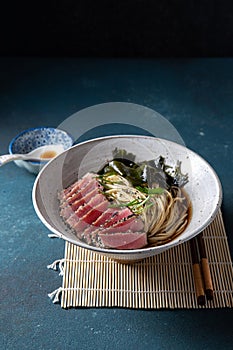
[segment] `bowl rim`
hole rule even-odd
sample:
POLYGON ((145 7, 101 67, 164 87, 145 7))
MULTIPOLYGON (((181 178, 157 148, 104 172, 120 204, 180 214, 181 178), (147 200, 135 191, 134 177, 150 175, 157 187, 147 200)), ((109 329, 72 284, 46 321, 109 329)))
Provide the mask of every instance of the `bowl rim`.
MULTIPOLYGON (((33 127, 23 130, 13 137, 9 144, 8 149, 9 153, 12 154, 16 154, 12 152, 12 149, 13 145, 19 137, 34 130, 43 130, 45 129, 49 130, 49 129, 53 130, 57 130, 64 133, 65 134, 70 138, 71 142, 71 148, 74 144, 74 138, 70 133, 66 131, 55 127, 45 126, 41 126, 37 127, 33 127)), ((46 162, 40 161, 25 161, 32 164, 33 165, 37 165, 45 163, 48 163, 45 161, 46 162)), ((66 151, 65 149, 64 151, 66 151)))
MULTIPOLYGON (((198 228, 194 230, 188 238, 181 238, 177 240, 171 240, 170 242, 160 245, 152 247, 147 247, 136 249, 114 249, 102 248, 89 245, 84 242, 80 241, 67 237, 49 224, 43 216, 37 204, 36 195, 38 185, 40 180, 40 176, 45 172, 48 166, 55 160, 53 159, 48 163, 45 166, 39 174, 36 179, 32 191, 32 199, 33 205, 37 215, 45 226, 56 236, 85 249, 88 249, 94 252, 107 255, 113 255, 117 256, 126 255, 142 255, 146 253, 149 257, 149 252, 154 252, 157 254, 190 240, 204 230, 215 218, 221 206, 223 197, 223 192, 221 183, 219 178, 216 172, 212 166, 201 156, 197 153, 189 148, 176 142, 161 138, 157 137, 140 135, 112 135, 108 136, 99 137, 87 140, 73 145, 71 149, 77 148, 83 145, 83 144, 115 138, 140 138, 153 139, 159 141, 166 142, 177 145, 183 149, 187 150, 196 156, 204 162, 211 171, 216 181, 218 190, 218 195, 216 201, 217 202, 215 208, 209 218, 204 221, 198 228)), ((57 156, 59 157, 70 150, 66 150, 57 156)))

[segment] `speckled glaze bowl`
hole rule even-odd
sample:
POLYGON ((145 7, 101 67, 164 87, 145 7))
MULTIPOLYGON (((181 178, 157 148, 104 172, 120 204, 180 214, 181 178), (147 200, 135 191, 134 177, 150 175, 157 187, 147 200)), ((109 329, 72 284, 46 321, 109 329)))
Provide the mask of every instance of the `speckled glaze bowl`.
MULTIPOLYGON (((9 154, 24 154, 29 152, 39 147, 46 145, 51 145, 62 144, 65 151, 73 145, 73 139, 71 135, 62 130, 51 127, 38 127, 36 128, 31 128, 23 131, 19 134, 10 142, 9 147, 9 154)), ((37 174, 47 162, 41 162, 29 161, 18 160, 14 161, 17 166, 27 169, 31 173, 37 174)))
POLYGON ((162 139, 144 136, 112 136, 92 140, 75 145, 48 163, 40 173, 35 182, 32 195, 34 207, 38 216, 48 229, 61 238, 72 243, 84 248, 106 255, 111 258, 119 260, 123 262, 131 262, 158 254, 177 245, 187 241, 202 231, 215 217, 220 207, 222 199, 222 193, 220 181, 212 167, 201 157, 194 152, 179 144, 162 139), (185 185, 185 189, 189 196, 192 203, 192 216, 188 225, 181 235, 170 242, 159 246, 132 250, 123 250, 96 248, 81 241, 71 232, 67 228, 59 215, 59 203, 57 197, 58 192, 65 188, 89 171, 98 171, 108 160, 112 159, 112 152, 116 147, 125 149, 129 152, 136 154, 136 161, 155 159, 161 155, 165 157, 167 164, 175 165, 178 160, 182 162, 182 172, 189 174, 189 182, 185 185))

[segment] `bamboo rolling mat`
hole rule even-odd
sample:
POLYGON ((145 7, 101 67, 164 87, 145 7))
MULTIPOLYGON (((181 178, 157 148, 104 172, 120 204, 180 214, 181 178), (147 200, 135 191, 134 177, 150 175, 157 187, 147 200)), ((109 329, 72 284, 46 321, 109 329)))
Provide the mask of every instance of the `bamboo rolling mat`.
MULTIPOLYGON (((152 309, 168 308, 172 309, 181 308, 216 308, 233 307, 233 268, 227 239, 221 213, 220 211, 215 219, 203 232, 204 239, 214 288, 214 300, 206 302, 205 306, 198 306, 195 291, 189 242, 182 244, 156 256, 148 258, 132 264, 122 264, 108 258, 66 242, 62 269, 63 279, 62 287, 50 295, 51 299, 57 291, 61 296, 61 308, 80 307, 118 307, 152 309)), ((57 295, 56 301, 60 300, 57 295)))

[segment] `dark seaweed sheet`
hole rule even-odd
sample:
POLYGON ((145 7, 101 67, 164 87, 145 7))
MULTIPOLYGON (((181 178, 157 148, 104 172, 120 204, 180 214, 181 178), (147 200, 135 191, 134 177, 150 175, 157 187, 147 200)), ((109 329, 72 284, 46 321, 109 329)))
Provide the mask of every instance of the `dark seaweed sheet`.
POLYGON ((117 174, 123 176, 131 182, 133 186, 146 186, 150 188, 153 188, 157 186, 168 190, 172 187, 183 187, 188 181, 188 174, 183 174, 181 170, 181 161, 177 160, 176 166, 171 166, 165 163, 165 159, 162 155, 157 159, 135 163, 135 155, 124 150, 115 149, 113 152, 113 159, 104 166, 98 173, 100 175, 109 174, 117 174))

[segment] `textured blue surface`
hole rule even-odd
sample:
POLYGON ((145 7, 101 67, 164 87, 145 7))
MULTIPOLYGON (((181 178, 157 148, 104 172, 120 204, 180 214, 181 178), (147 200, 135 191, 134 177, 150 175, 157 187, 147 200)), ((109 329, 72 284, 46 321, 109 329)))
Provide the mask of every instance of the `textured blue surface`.
MULTIPOLYGON (((200 154, 214 167, 222 183, 224 195, 222 208, 231 251, 233 253, 233 218, 232 214, 233 200, 232 180, 233 164, 233 59, 144 60, 28 59, 17 59, 1 58, 0 63, 0 154, 6 153, 9 141, 22 130, 40 125, 58 126, 63 120, 80 109, 99 103, 114 101, 126 101, 144 105, 154 109, 165 117, 176 127, 188 147, 200 154)), ((64 242, 58 239, 49 239, 47 230, 38 219, 32 206, 31 192, 35 176, 11 163, 0 169, 0 233, 1 237, 0 252, 1 273, 0 295, 1 303, 0 326, 1 330, 0 349, 163 349, 232 349, 233 337, 232 327, 233 321, 233 309, 203 310, 162 310, 90 309, 85 308, 64 310, 58 305, 53 304, 46 295, 61 285, 61 278, 58 273, 47 269, 47 265, 64 255, 64 242)), ((84 135, 82 139, 127 131, 119 126, 111 127, 97 128, 84 135)))

